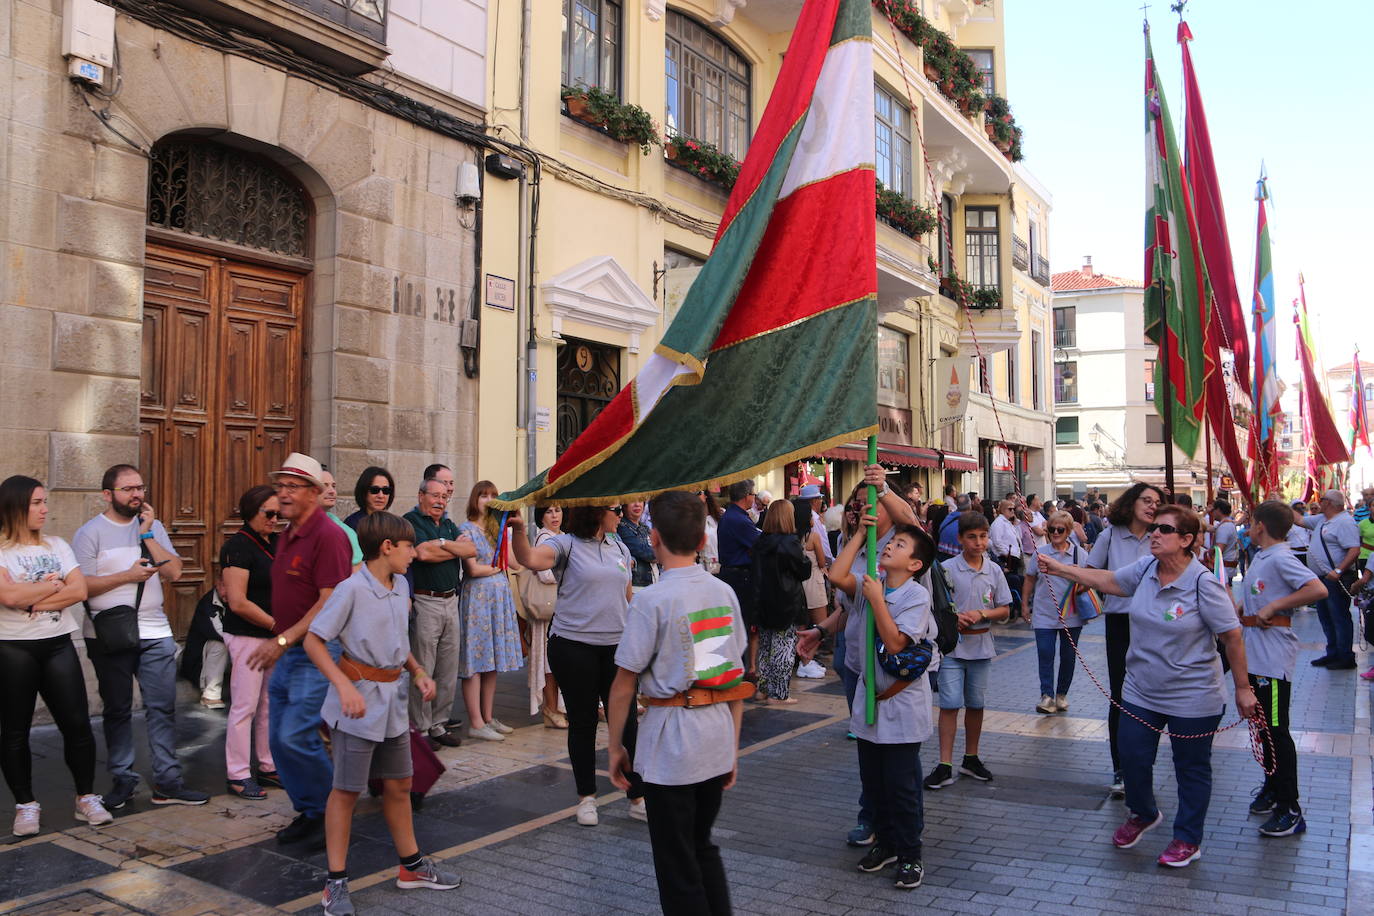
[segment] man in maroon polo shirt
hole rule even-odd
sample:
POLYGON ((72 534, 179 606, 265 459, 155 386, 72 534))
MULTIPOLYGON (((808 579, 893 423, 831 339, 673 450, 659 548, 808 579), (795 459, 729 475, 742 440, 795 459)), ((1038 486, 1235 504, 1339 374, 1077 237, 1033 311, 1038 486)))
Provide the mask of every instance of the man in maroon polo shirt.
MULTIPOLYGON (((344 532, 328 518, 318 504, 324 487, 321 463, 306 455, 294 453, 271 475, 281 514, 289 523, 278 544, 271 575, 274 640, 265 642, 254 654, 248 664, 259 669, 273 668, 269 688, 269 740, 278 775, 299 816, 278 833, 278 842, 323 845, 325 806, 333 779, 332 763, 319 734, 320 714, 329 683, 307 656, 300 644, 312 621, 339 582, 351 575, 351 546, 344 532)), ((339 656, 337 644, 330 644, 335 657, 339 656)))

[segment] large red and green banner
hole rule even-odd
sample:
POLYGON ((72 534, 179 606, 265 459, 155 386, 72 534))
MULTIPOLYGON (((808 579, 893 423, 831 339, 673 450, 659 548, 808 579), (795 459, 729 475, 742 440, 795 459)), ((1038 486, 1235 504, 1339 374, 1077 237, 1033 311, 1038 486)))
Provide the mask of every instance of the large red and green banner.
POLYGON ((1265 176, 1261 174, 1256 191, 1257 210, 1256 249, 1252 306, 1254 330, 1254 370, 1252 394, 1253 416, 1250 437, 1250 455, 1253 467, 1251 497, 1257 503, 1278 490, 1280 482, 1281 462, 1278 451, 1278 432, 1283 412, 1280 402, 1281 389, 1276 360, 1277 306, 1275 299, 1270 242, 1265 203, 1269 196, 1265 176))
POLYGON ((1315 354, 1305 295, 1305 282, 1299 275, 1299 298, 1294 302, 1298 357, 1302 373, 1303 398, 1306 409, 1306 422, 1305 431, 1307 435, 1309 463, 1314 469, 1349 461, 1350 457, 1343 436, 1336 426, 1327 396, 1322 372, 1315 354))
POLYGON ((531 504, 595 505, 678 488, 693 489, 735 481, 876 431, 876 292, 873 82, 870 13, 868 0, 806 0, 772 94, 726 206, 712 252, 657 347, 636 376, 544 473, 495 501, 506 509, 531 504))
POLYGON ((1163 418, 1167 391, 1171 440, 1185 455, 1194 456, 1201 437, 1205 408, 1208 355, 1203 332, 1203 308, 1210 298, 1186 177, 1152 51, 1147 27, 1145 35, 1146 59, 1145 99, 1146 115, 1147 213, 1145 232, 1145 333, 1160 349, 1155 374, 1156 406, 1163 418))

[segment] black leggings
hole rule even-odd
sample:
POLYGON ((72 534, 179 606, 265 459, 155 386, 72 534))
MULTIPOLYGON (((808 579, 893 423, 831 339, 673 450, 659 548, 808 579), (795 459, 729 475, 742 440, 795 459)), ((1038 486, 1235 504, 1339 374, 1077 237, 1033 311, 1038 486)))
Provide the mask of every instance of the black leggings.
POLYGON ((32 760, 29 739, 37 696, 41 695, 63 737, 65 761, 73 776, 77 795, 93 793, 96 747, 89 716, 86 687, 80 663, 70 634, 45 639, 25 640, 0 640, 0 768, 17 804, 34 802, 32 787, 32 760))
MULTIPOLYGON (((598 705, 604 705, 609 712, 610 689, 618 670, 614 661, 617 645, 593 645, 553 635, 549 637, 547 654, 549 665, 563 695, 569 724, 567 744, 579 797, 596 795, 596 737, 598 725, 598 705)), ((637 729, 636 709, 632 703, 627 715, 622 737, 622 744, 633 762, 637 729)), ((632 798, 642 797, 643 791, 637 783, 627 794, 632 798)))
POLYGON ((1105 634, 1107 661, 1111 699, 1117 702, 1109 705, 1108 716, 1109 741, 1113 770, 1118 773, 1121 768, 1118 746, 1118 736, 1121 713, 1116 704, 1122 702, 1122 692, 1126 670, 1126 658, 1130 643, 1130 619, 1127 613, 1105 614, 1105 634))

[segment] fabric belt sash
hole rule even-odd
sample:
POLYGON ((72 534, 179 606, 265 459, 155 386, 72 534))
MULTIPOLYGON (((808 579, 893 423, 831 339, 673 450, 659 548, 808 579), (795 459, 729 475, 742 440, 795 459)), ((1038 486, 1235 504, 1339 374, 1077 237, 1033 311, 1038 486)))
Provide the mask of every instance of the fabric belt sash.
POLYGON ((980 628, 964 630, 961 635, 976 635, 990 632, 990 627, 985 626, 980 628))
MULTIPOLYGON (((1291 627, 1291 615, 1274 615, 1269 622, 1269 626, 1280 627, 1291 627)), ((1262 625, 1258 615, 1242 615, 1240 619, 1243 626, 1248 627, 1261 627, 1262 625)))
POLYGON ((353 659, 346 654, 341 656, 338 662, 338 666, 343 673, 353 681, 363 680, 382 683, 396 682, 405 668, 379 668, 366 665, 353 659))
POLYGON ((756 689, 754 683, 744 682, 733 687, 721 689, 694 687, 668 698, 643 697, 643 701, 650 706, 697 708, 735 700, 747 699, 754 696, 756 689))

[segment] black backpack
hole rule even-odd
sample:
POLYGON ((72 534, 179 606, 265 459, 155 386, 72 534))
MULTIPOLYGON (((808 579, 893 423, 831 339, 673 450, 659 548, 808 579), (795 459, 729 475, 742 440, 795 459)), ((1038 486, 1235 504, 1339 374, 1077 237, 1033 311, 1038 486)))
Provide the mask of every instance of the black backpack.
POLYGON ((934 643, 944 656, 955 650, 959 640, 958 619, 952 589, 940 563, 936 562, 932 565, 927 578, 927 587, 931 597, 931 611, 938 628, 934 643))

